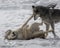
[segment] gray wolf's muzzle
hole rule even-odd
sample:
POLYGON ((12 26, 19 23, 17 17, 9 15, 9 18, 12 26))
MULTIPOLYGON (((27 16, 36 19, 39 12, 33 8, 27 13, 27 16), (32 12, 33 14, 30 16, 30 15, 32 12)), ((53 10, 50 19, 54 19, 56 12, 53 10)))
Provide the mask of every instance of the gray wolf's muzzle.
POLYGON ((39 16, 40 15, 34 15, 34 20, 36 20, 39 16))
POLYGON ((36 17, 34 17, 34 20, 36 20, 36 17))

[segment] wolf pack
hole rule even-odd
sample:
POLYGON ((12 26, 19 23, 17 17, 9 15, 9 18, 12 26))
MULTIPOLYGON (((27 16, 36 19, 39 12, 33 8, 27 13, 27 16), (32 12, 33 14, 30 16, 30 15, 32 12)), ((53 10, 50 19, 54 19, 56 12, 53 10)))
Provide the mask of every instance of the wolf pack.
POLYGON ((5 37, 3 38, 10 40, 17 40, 15 39, 22 40, 27 40, 37 38, 46 39, 46 37, 47 37, 49 32, 53 32, 52 33, 54 36, 55 39, 57 37, 58 39, 58 37, 55 32, 55 28, 54 24, 60 22, 60 9, 55 9, 55 8, 57 4, 49 4, 48 6, 44 6, 40 5, 36 6, 34 5, 30 6, 32 7, 32 12, 33 10, 32 15, 26 22, 23 26, 18 29, 17 29, 14 31, 13 31, 10 29, 5 32, 5 37), (29 27, 30 26, 26 24, 31 20, 32 17, 34 20, 38 20, 37 19, 39 16, 42 20, 42 23, 38 23, 36 22, 34 23, 29 27), (46 26, 46 31, 40 30, 40 27, 39 26, 43 25, 43 22, 46 26), (49 30, 49 26, 51 26, 52 30, 49 30))

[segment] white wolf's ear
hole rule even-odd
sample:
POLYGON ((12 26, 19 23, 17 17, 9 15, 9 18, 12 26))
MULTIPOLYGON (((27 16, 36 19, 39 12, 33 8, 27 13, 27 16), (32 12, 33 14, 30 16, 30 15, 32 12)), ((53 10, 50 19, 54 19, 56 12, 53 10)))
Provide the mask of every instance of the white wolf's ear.
POLYGON ((32 8, 35 8, 34 4, 33 6, 32 4, 32 8))

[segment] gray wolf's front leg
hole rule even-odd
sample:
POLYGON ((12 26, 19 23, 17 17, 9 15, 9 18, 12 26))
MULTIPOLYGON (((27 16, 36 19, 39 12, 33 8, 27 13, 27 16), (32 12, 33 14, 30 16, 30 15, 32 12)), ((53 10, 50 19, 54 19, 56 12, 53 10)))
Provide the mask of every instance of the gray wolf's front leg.
MULTIPOLYGON (((49 24, 45 23, 46 27, 46 31, 49 31, 49 24)), ((45 34, 48 35, 48 32, 45 34)))

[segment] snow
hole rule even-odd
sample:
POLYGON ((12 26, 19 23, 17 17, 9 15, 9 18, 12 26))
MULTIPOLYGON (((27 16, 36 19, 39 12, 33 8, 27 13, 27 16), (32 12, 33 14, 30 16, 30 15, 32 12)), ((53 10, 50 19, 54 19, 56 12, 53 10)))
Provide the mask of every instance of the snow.
MULTIPOLYGON (((49 48, 47 47, 52 48, 60 48, 60 38, 59 39, 55 39, 53 38, 53 34, 51 33, 50 32, 47 38, 48 39, 43 39, 37 38, 29 40, 4 40, 4 37, 5 33, 8 29, 15 30, 21 27, 24 23, 25 21, 26 23, 26 21, 32 14, 32 10, 31 6, 34 4, 35 6, 36 4, 39 5, 37 4, 43 5, 47 5, 49 3, 57 3, 57 4, 56 8, 60 9, 60 1, 58 0, 52 0, 54 1, 50 0, 0 0, 0 48, 49 48)), ((55 24, 55 31, 58 37, 59 36, 60 37, 60 32, 59 34, 60 30, 60 23, 56 23, 58 24, 55 24)), ((36 22, 41 22, 41 19, 39 18, 35 21, 33 20, 35 19, 31 19, 31 22, 30 20, 28 24, 30 25, 35 22, 36 22)), ((39 26, 41 27, 41 30, 45 30, 45 26, 43 23, 43 26, 39 26)))

